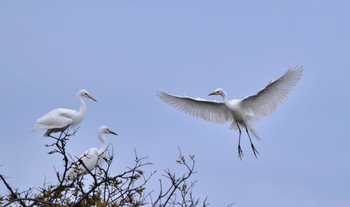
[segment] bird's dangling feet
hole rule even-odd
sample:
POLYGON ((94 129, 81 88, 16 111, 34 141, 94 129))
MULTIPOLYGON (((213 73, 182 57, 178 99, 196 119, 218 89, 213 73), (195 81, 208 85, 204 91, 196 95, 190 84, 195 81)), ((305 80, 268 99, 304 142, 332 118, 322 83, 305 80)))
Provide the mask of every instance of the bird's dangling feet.
POLYGON ((255 156, 257 159, 257 155, 259 155, 258 151, 256 149, 252 143, 251 145, 252 149, 255 156))
POLYGON ((238 145, 238 156, 242 161, 243 156, 243 152, 240 145, 238 145))

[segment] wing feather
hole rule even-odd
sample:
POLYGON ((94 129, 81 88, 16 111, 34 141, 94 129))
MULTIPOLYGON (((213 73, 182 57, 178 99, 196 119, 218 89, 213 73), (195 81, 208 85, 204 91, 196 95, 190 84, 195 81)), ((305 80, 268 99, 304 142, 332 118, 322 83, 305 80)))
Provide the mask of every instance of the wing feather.
POLYGON ((225 123, 227 121, 234 120, 231 112, 223 103, 201 99, 196 99, 188 97, 184 97, 172 95, 164 91, 160 91, 155 93, 164 101, 174 107, 186 113, 205 120, 221 124, 225 123))
POLYGON ((284 100, 290 92, 296 85, 301 78, 303 73, 303 70, 302 66, 297 66, 291 68, 282 76, 278 79, 269 83, 265 88, 261 90, 255 95, 249 96, 242 100, 242 104, 244 108, 249 109, 253 111, 255 116, 261 117, 266 116, 272 113, 284 100))
POLYGON ((44 116, 38 119, 35 126, 34 127, 35 130, 45 129, 49 129, 62 128, 72 124, 73 120, 69 116, 70 112, 71 113, 76 111, 71 110, 71 109, 57 108, 44 115, 44 116))
POLYGON ((70 179, 74 179, 75 178, 79 175, 86 173, 88 169, 90 171, 94 169, 98 164, 99 157, 98 150, 97 148, 91 148, 87 150, 71 165, 71 166, 67 172, 66 174, 66 178, 70 179))

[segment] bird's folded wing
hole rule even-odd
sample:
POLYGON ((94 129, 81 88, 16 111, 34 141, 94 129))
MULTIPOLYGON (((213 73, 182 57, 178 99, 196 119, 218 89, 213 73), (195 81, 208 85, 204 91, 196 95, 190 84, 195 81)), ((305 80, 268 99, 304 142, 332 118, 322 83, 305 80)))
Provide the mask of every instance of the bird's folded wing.
POLYGON ((91 149, 87 149, 79 158, 80 159, 76 161, 79 166, 79 168, 84 169, 82 170, 86 171, 85 166, 88 170, 92 170, 96 166, 98 159, 99 155, 98 154, 98 149, 94 148, 89 148, 91 149), (79 160, 80 160, 84 163, 85 167, 83 166, 79 160))
POLYGON ((69 113, 68 109, 62 109, 58 108, 60 109, 56 109, 48 113, 42 117, 38 119, 35 126, 34 125, 34 129, 38 130, 39 129, 47 129, 62 128, 72 124, 72 119, 67 116, 68 112, 69 113))
POLYGON ((201 99, 196 99, 188 97, 184 97, 172 95, 163 91, 158 91, 157 94, 162 100, 176 108, 184 112, 197 117, 208 121, 217 123, 222 124, 233 119, 231 111, 222 103, 218 102, 205 100, 201 99))
POLYGON ((302 66, 297 67, 293 67, 288 70, 285 74, 278 79, 269 83, 265 88, 261 90, 255 95, 249 96, 242 100, 243 107, 247 110, 252 110, 255 116, 261 117, 266 116, 270 114, 275 110, 277 106, 283 102, 283 101, 301 78, 303 71, 302 66))

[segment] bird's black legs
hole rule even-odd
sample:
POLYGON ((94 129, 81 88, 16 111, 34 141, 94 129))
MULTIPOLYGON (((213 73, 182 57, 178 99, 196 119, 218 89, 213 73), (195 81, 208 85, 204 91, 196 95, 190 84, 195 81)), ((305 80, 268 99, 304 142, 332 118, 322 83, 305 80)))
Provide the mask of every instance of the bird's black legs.
MULTIPOLYGON (((243 156, 243 152, 240 145, 241 139, 241 128, 238 123, 237 124, 236 122, 239 133, 238 150, 238 156, 242 161, 243 156)), ((247 127, 245 123, 243 121, 243 124, 245 128, 247 135, 248 135, 251 146, 251 147, 256 158, 257 158, 257 154, 258 156, 259 154, 254 145, 252 141, 247 127)))
POLYGON ((251 147, 256 158, 257 158, 257 154, 258 156, 259 154, 255 147, 254 146, 250 136, 249 132, 245 123, 243 123, 246 130, 246 132, 248 136, 250 141, 251 147))
POLYGON ((239 135, 238 150, 238 156, 242 161, 243 153, 243 152, 240 145, 241 137, 241 130, 238 124, 237 125, 239 131, 239 135))

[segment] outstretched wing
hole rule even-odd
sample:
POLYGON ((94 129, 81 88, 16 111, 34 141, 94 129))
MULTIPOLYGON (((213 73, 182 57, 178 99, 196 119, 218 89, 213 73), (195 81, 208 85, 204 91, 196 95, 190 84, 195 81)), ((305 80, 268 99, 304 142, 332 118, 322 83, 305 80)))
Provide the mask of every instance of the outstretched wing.
POLYGON ((255 95, 249 96, 242 100, 242 104, 244 108, 249 109, 253 111, 255 116, 261 117, 266 116, 272 113, 277 107, 277 106, 281 104, 290 92, 296 85, 301 78, 303 73, 302 65, 298 67, 293 67, 288 70, 285 74, 278 79, 269 83, 265 88, 261 90, 255 95))
POLYGON ((227 121, 234 120, 231 112, 224 104, 219 102, 211 101, 200 99, 196 99, 188 97, 184 97, 172 95, 164 91, 158 91, 157 94, 162 100, 174 107, 186 113, 205 120, 221 124, 225 123, 227 121))

